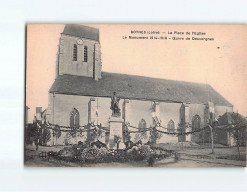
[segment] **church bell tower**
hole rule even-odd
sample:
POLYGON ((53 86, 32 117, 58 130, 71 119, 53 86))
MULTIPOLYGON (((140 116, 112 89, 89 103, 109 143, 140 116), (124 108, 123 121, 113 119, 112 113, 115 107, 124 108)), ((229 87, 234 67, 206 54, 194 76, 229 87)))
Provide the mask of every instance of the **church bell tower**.
POLYGON ((70 24, 65 26, 64 31, 62 32, 60 37, 57 55, 56 76, 66 74, 80 76, 91 77, 96 80, 101 79, 101 72, 102 68, 101 59, 101 50, 99 40, 99 30, 95 28, 90 27, 81 25, 70 24))

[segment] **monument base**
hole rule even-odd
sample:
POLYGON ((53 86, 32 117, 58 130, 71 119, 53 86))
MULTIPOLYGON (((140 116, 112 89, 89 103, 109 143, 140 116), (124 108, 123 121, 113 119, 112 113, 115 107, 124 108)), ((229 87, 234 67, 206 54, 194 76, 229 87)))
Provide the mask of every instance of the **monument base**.
POLYGON ((123 130, 123 124, 124 120, 122 118, 118 117, 115 117, 113 116, 109 118, 110 133, 109 138, 109 143, 108 145, 110 149, 117 149, 117 144, 115 138, 121 139, 120 140, 119 145, 119 149, 124 149, 125 147, 125 146, 123 142, 123 133, 122 128, 123 130))

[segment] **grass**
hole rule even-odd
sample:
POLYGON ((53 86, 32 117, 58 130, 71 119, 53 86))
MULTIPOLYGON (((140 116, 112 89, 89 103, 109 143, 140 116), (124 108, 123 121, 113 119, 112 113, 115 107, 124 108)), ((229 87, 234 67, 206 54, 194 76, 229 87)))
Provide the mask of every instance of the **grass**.
POLYGON ((189 143, 184 143, 184 145, 182 148, 181 144, 174 144, 173 146, 168 144, 155 144, 159 147, 161 147, 165 149, 172 149, 172 148, 181 154, 189 156, 198 158, 213 159, 224 159, 229 160, 246 161, 246 148, 244 147, 240 147, 240 157, 239 159, 238 148, 236 147, 229 147, 218 144, 216 144, 214 149, 215 153, 216 154, 212 154, 211 144, 197 145, 192 145, 191 147, 189 143))

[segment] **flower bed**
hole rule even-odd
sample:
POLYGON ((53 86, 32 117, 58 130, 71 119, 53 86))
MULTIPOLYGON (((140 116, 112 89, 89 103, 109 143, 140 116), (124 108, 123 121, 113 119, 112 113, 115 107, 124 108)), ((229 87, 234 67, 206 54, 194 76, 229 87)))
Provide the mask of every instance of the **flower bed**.
POLYGON ((153 148, 149 145, 144 145, 138 144, 130 148, 126 148, 125 150, 118 150, 108 149, 104 147, 100 148, 95 147, 91 148, 86 148, 85 146, 76 144, 71 147, 66 147, 64 148, 58 152, 50 152, 49 151, 48 156, 60 160, 82 163, 101 163, 120 162, 122 163, 130 161, 138 161, 147 160, 151 157, 155 159, 162 159, 167 157, 171 155, 172 153, 173 152, 169 151, 159 148, 153 148))

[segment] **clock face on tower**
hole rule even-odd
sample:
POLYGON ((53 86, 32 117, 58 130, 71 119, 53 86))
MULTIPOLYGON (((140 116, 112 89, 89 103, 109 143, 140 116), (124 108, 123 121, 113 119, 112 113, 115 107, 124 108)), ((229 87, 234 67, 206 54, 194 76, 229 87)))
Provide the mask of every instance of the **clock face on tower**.
POLYGON ((84 42, 83 41, 82 39, 77 39, 77 44, 80 45, 84 42))

